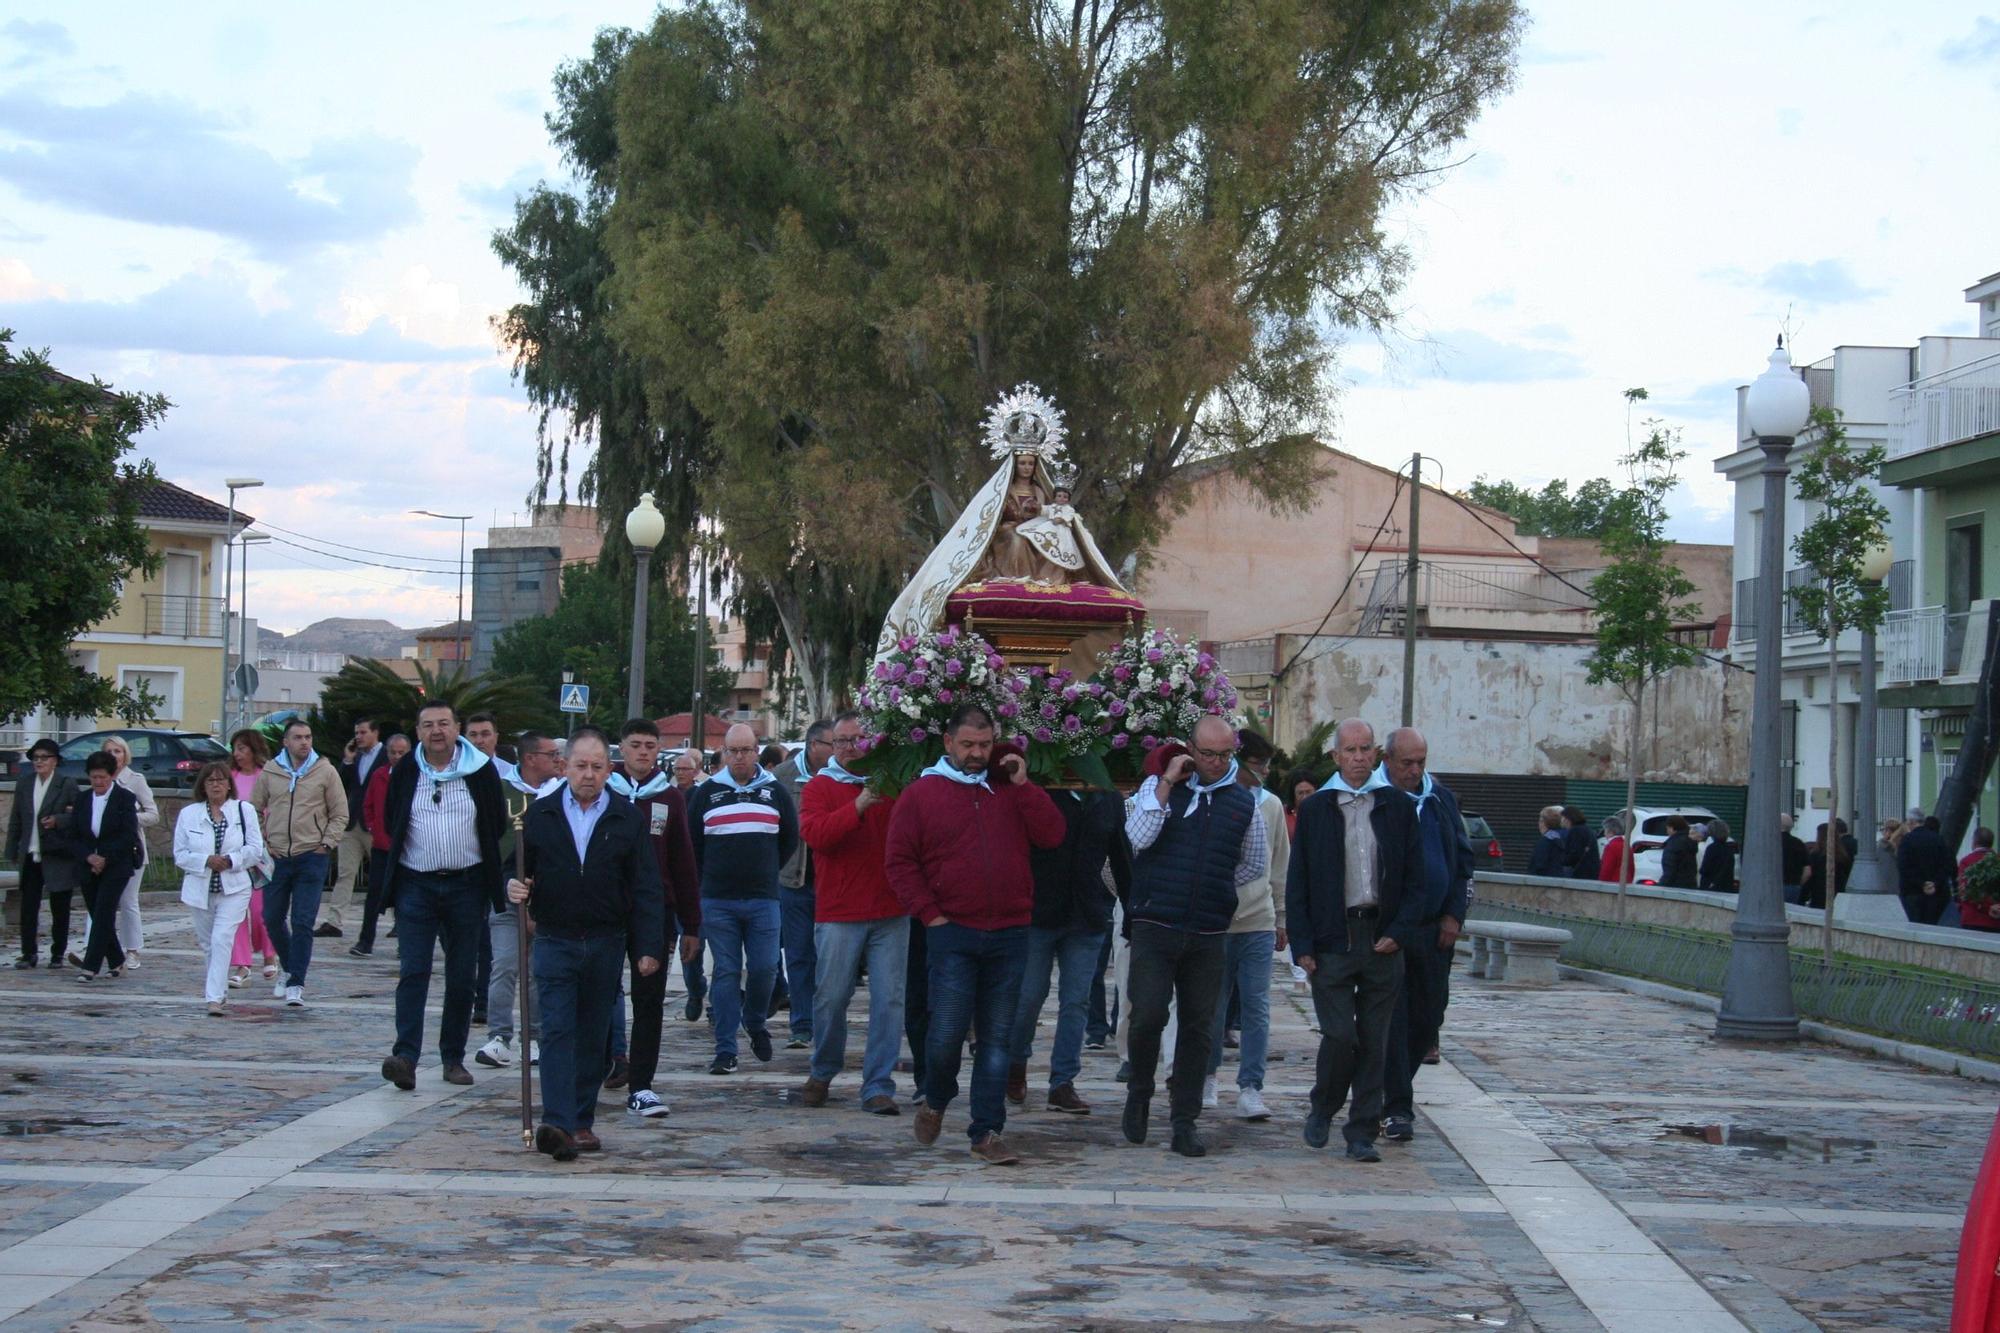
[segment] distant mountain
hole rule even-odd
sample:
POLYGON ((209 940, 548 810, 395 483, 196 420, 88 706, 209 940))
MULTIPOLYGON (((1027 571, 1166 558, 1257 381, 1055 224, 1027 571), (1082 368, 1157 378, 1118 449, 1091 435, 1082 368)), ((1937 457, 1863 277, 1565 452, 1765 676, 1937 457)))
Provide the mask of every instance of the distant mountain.
POLYGON ((392 658, 399 657, 405 648, 414 646, 416 632, 379 619, 329 618, 314 623, 293 634, 280 635, 268 630, 260 633, 260 647, 276 650, 347 653, 354 656, 392 658))

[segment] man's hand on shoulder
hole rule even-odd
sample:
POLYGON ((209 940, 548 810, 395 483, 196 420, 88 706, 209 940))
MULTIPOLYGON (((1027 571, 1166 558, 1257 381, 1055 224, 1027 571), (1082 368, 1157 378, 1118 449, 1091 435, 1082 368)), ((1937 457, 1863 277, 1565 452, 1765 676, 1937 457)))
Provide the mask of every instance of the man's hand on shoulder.
POLYGON ((1161 779, 1162 785, 1172 786, 1186 779, 1193 772, 1193 761, 1192 756, 1184 753, 1175 757, 1168 764, 1161 779))
POLYGON ((864 812, 881 798, 870 786, 862 786, 855 800, 855 808, 857 813, 864 812))
POLYGON ((1007 754, 1000 759, 998 766, 1009 782, 1018 785, 1026 782, 1028 777, 1027 765, 1024 758, 1018 754, 1007 754))

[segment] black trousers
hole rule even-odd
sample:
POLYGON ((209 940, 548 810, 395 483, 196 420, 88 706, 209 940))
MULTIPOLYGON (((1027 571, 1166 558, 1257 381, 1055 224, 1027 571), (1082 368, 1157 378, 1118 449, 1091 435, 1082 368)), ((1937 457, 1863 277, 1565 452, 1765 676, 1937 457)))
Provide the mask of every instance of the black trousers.
POLYGON ((630 967, 629 992, 632 1007, 627 1056, 629 1062, 628 1093, 651 1089, 658 1066, 661 1048, 667 977, 679 936, 676 928, 670 923, 663 948, 657 955, 661 965, 650 977, 640 975, 634 962, 630 967))
POLYGON ((1173 1071, 1168 1083, 1171 1123, 1190 1127, 1198 1118, 1214 1035, 1214 1020, 1224 972, 1226 935, 1196 934, 1141 920, 1133 924, 1128 974, 1131 1007, 1128 1046, 1131 1066, 1127 1088, 1128 1098, 1151 1098, 1170 1001, 1177 1005, 1177 1042, 1173 1071))
POLYGON ((1108 1039, 1117 1022, 1116 1010, 1107 1000, 1106 974, 1111 958, 1114 932, 1107 926, 1089 991, 1086 1030, 1087 1040, 1102 1043, 1108 1039))
POLYGON ((85 866, 82 886, 90 922, 83 962, 85 972, 94 975, 105 965, 114 970, 124 967, 125 953, 118 940, 115 927, 118 904, 125 885, 131 878, 133 867, 126 863, 107 867, 107 873, 91 873, 85 866))
POLYGON ((906 964, 904 1017, 905 1037, 911 1052, 912 1084, 917 1089, 924 1088, 927 1063, 925 1050, 929 1024, 929 982, 927 933, 922 922, 912 918, 906 964))
POLYGON ((46 895, 51 921, 50 965, 59 965, 67 948, 70 928, 72 889, 45 890, 44 864, 30 858, 22 863, 19 876, 21 896, 20 928, 21 938, 20 956, 27 961, 36 957, 41 902, 46 895))
POLYGON ((1449 972, 1452 953, 1428 945, 1435 937, 1426 935, 1426 946, 1402 951, 1404 962, 1403 982, 1389 1028, 1386 1047, 1384 1116, 1414 1117, 1414 1077, 1425 1055, 1436 1045, 1448 999, 1449 972))
POLYGON ((385 849, 371 849, 366 874, 366 892, 363 915, 363 922, 357 942, 360 947, 372 950, 375 942, 378 923, 381 913, 393 906, 385 902, 385 883, 387 876, 389 852, 385 849))
POLYGON ((1388 1033, 1403 978, 1404 962, 1400 952, 1375 953, 1371 920, 1349 918, 1347 948, 1340 952, 1318 952, 1310 979, 1312 999, 1321 1030, 1311 1102, 1313 1114, 1330 1119, 1353 1094, 1344 1135, 1349 1142, 1375 1140, 1383 1111, 1388 1033))

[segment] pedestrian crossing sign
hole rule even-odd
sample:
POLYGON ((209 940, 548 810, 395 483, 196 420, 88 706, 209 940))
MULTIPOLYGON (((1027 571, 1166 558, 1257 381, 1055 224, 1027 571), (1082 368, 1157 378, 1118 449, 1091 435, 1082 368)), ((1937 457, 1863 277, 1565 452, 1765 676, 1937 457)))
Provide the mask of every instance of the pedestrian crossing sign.
POLYGON ((565 684, 559 688, 559 710, 566 713, 587 713, 590 687, 583 684, 565 684))

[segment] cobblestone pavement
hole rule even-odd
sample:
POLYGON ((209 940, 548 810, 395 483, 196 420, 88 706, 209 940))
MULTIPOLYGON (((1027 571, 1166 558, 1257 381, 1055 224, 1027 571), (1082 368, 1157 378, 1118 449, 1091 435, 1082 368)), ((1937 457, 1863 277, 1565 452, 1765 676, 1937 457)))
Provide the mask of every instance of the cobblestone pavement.
POLYGON ((1996 1099, 1992 1087, 1811 1044, 1776 1050, 1712 1042, 1709 1015, 1579 982, 1536 993, 1457 978, 1442 1064, 1421 1073, 1419 1137, 1368 1167, 1299 1141, 1313 1041, 1305 999, 1279 974, 1267 1125, 1232 1118, 1233 1063, 1224 1063, 1222 1107, 1203 1116, 1212 1155, 1193 1162, 1119 1136, 1114 1053, 1088 1052, 1080 1089, 1098 1113, 1078 1119, 1043 1109, 1044 1067, 1007 1128, 1022 1165, 984 1168, 966 1154, 961 1101, 934 1149, 915 1145, 909 1119, 862 1114, 852 1073, 821 1110, 796 1103, 806 1054, 786 1051, 729 1079, 705 1076, 708 1028, 670 1018, 661 1090, 672 1116, 641 1122, 603 1104, 604 1153, 565 1167, 520 1147, 516 1071, 475 1069, 476 1087, 449 1088, 428 1052, 414 1095, 388 1090, 375 1073, 391 1037, 392 958, 348 959, 342 941, 321 941, 305 1011, 288 1011, 253 984, 220 1021, 202 1015, 192 939, 165 897, 152 904, 145 967, 121 980, 82 986, 60 971, 0 972, 0 1314, 6 1328, 196 1327, 282 1320, 293 1327, 819 1329, 1134 1329, 1168 1324, 1374 1330, 1925 1329, 1946 1324, 1957 1226, 1996 1099))

